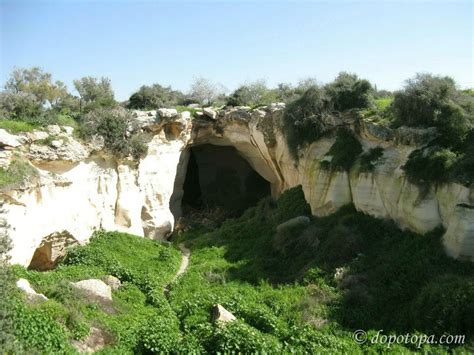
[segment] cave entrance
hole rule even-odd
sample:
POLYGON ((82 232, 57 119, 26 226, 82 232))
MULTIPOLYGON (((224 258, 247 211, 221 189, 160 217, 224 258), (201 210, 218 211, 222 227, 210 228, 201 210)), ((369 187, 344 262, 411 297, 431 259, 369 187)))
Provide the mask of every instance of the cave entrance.
POLYGON ((238 215, 248 208, 254 205, 262 198, 270 195, 271 191, 270 183, 258 174, 245 159, 241 157, 236 149, 230 146, 220 146, 209 144, 205 144, 189 148, 189 156, 183 188, 182 206, 184 215, 191 209, 221 208, 234 215, 238 215))

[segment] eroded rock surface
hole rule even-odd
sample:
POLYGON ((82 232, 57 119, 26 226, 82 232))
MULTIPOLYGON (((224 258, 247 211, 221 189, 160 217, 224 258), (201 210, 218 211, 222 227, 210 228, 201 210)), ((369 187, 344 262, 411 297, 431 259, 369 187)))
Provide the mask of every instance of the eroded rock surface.
MULTIPOLYGON (((286 189, 300 184, 314 216, 324 216, 332 213, 345 204, 353 203, 358 210, 376 217, 392 219, 401 227, 423 234, 442 224, 446 231, 444 242, 448 255, 474 261, 474 215, 469 206, 474 206, 474 189, 454 183, 422 190, 408 181, 401 168, 411 152, 437 135, 433 129, 420 130, 403 127, 394 130, 368 122, 359 122, 350 114, 327 117, 323 123, 328 135, 300 150, 296 159, 291 155, 282 131, 283 103, 251 110, 247 106, 197 112, 193 118, 188 111, 180 113, 173 109, 162 109, 157 112, 135 112, 136 123, 132 129, 142 130, 147 137, 148 154, 137 163, 124 159, 120 160, 101 151, 104 141, 98 138, 88 143, 77 142, 61 128, 58 136, 62 136, 63 144, 56 147, 39 145, 26 137, 9 141, 9 146, 0 151, 0 164, 8 164, 9 155, 4 152, 14 149, 33 161, 40 174, 40 181, 36 185, 3 193, 4 204, 0 217, 9 221, 9 226, 0 227, 7 231, 13 240, 12 262, 28 265, 45 235, 66 230, 80 243, 86 242, 94 230, 101 229, 122 231, 155 239, 164 239, 172 232, 175 222, 181 215, 181 203, 190 147, 206 144, 233 147, 259 175, 269 182, 272 196, 277 197, 286 189), (331 159, 326 155, 334 141, 331 131, 342 125, 355 130, 365 151, 378 146, 384 148, 383 156, 371 173, 359 173, 355 168, 349 172, 331 172, 321 169, 320 160, 331 159)), ((56 134, 57 128, 49 130, 56 134)))

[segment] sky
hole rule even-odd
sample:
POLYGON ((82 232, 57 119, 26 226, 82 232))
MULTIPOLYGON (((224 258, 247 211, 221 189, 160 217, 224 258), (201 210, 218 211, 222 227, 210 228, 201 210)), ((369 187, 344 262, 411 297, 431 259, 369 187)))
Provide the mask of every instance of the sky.
POLYGON ((0 0, 0 85, 3 86, 13 68, 38 66, 53 74, 53 79, 64 81, 73 92, 73 80, 85 76, 110 77, 118 100, 125 100, 142 85, 159 84, 187 91, 195 78, 202 77, 221 83, 231 91, 242 84, 264 78, 269 86, 282 82, 295 83, 302 78, 313 77, 322 83, 330 81, 341 71, 353 72, 377 85, 379 89, 395 90, 401 88, 405 80, 420 72, 429 72, 453 77, 462 88, 474 87, 473 26, 474 16, 473 1, 327 1, 134 1, 87 1, 0 0))

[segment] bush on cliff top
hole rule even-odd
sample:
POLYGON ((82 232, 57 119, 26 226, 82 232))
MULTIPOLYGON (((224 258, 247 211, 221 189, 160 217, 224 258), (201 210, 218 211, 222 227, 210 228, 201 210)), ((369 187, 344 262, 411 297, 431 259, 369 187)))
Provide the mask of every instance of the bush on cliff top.
POLYGON ((102 136, 104 139, 105 148, 110 152, 120 157, 132 156, 136 161, 146 155, 147 147, 139 133, 132 134, 129 130, 131 128, 132 120, 131 112, 121 109, 97 109, 89 112, 83 117, 80 132, 81 136, 86 139, 90 139, 96 135, 102 136))

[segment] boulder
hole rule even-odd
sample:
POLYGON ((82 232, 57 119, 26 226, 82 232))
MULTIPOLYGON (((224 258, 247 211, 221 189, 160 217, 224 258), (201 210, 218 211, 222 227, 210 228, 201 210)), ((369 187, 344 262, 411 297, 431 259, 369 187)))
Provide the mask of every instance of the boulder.
POLYGON ((212 109, 213 108, 207 107, 203 109, 203 111, 204 115, 214 120, 217 116, 217 112, 212 109))
POLYGON ((172 109, 160 108, 162 109, 158 109, 157 112, 158 117, 167 119, 176 117, 177 115, 178 117, 178 113, 176 109, 172 109))
POLYGON ((229 322, 237 320, 236 319, 236 318, 232 313, 225 309, 222 305, 218 304, 217 304, 215 305, 214 305, 211 311, 211 317, 213 322, 221 322, 225 323, 229 322))
POLYGON ((48 125, 47 127, 47 131, 52 135, 57 135, 61 133, 61 128, 57 125, 48 125))
POLYGON ((118 278, 111 275, 107 275, 102 278, 102 281, 106 282, 104 283, 111 287, 111 289, 115 291, 121 287, 121 282, 118 278))
POLYGON ((70 136, 73 134, 74 128, 69 126, 62 126, 62 128, 67 135, 70 136))
POLYGON ((93 300, 106 301, 112 301, 112 296, 111 287, 101 280, 95 279, 86 279, 88 280, 83 280, 75 283, 71 283, 73 287, 77 289, 87 297, 93 300))
POLYGON ((63 141, 61 140, 54 140, 51 142, 51 146, 55 148, 58 148, 62 146, 63 145, 63 141))
POLYGON ((31 142, 38 141, 36 140, 41 140, 45 139, 49 137, 49 135, 47 132, 35 130, 32 132, 27 132, 26 135, 27 139, 31 142))
POLYGON ((44 238, 39 246, 35 251, 29 265, 29 269, 41 271, 51 270, 56 266, 58 262, 64 258, 67 252, 67 248, 78 244, 78 242, 68 231, 63 231, 59 232, 56 232, 49 235, 44 238))
POLYGON ((24 142, 23 138, 9 133, 5 130, 4 129, 0 129, 0 147, 10 147, 14 148, 20 146, 24 142))
POLYGON ((21 278, 16 282, 16 286, 23 291, 26 295, 28 300, 34 302, 43 302, 48 300, 48 299, 45 295, 36 293, 36 292, 31 286, 28 280, 21 278))
POLYGON ((107 345, 113 342, 113 336, 107 332, 102 329, 94 327, 91 327, 88 335, 86 338, 79 340, 72 340, 71 343, 76 350, 80 353, 93 353, 98 351, 107 345))

